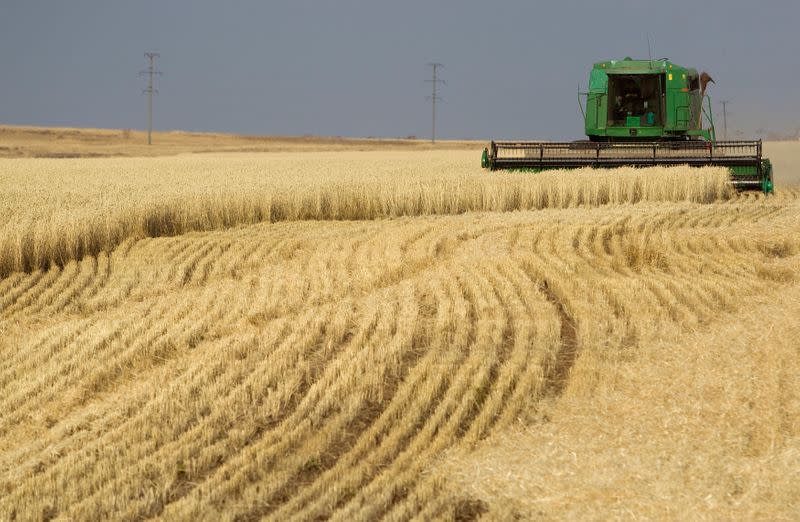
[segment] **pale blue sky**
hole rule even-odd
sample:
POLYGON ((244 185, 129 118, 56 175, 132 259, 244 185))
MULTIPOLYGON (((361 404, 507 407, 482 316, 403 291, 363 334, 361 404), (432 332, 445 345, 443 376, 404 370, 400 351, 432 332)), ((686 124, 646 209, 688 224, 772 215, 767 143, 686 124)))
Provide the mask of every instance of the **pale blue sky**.
POLYGON ((717 82, 709 88, 713 100, 730 99, 729 129, 737 129, 754 138, 760 128, 792 134, 799 126, 797 93, 800 76, 799 41, 800 1, 648 1, 618 0, 605 2, 459 1, 216 1, 0 0, 0 123, 142 129, 146 126, 144 80, 136 74, 147 65, 142 53, 151 49, 161 53, 154 126, 161 130, 176 129, 286 135, 430 136, 430 115, 427 61, 444 62, 438 133, 443 138, 581 138, 583 129, 576 94, 579 82, 584 88, 592 62, 625 57, 646 58, 648 34, 655 58, 667 57, 680 64, 707 70, 717 82))

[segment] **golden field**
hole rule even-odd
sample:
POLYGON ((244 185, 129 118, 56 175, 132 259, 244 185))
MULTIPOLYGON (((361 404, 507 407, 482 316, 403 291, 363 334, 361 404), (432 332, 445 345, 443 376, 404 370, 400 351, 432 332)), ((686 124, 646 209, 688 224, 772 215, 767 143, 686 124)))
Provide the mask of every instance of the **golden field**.
POLYGON ((0 158, 84 158, 107 157, 148 157, 192 153, 227 152, 288 152, 382 150, 449 150, 483 146, 483 142, 456 140, 445 140, 432 144, 427 140, 400 138, 355 138, 304 136, 254 136, 224 133, 178 131, 153 131, 151 145, 147 145, 147 132, 128 129, 59 128, 6 125, 0 124, 0 158))
POLYGON ((707 202, 732 196, 723 169, 688 170, 659 168, 643 170, 625 169, 613 172, 573 171, 568 174, 548 173, 533 177, 525 173, 500 173, 490 176, 476 164, 474 151, 412 152, 370 151, 349 153, 321 152, 258 154, 209 154, 155 158, 53 159, 0 159, 0 271, 0 275, 58 265, 114 249, 124 241, 265 222, 308 220, 355 220, 439 214, 458 214, 471 211, 505 211, 651 201, 677 201, 707 202))
POLYGON ((800 148, 776 143, 776 195, 730 192, 720 170, 662 169, 532 174, 486 173, 477 166, 480 149, 336 150, 194 154, 139 158, 4 158, 0 164, 0 520, 161 518, 165 520, 582 519, 796 519, 800 506, 800 191, 790 186, 800 148))

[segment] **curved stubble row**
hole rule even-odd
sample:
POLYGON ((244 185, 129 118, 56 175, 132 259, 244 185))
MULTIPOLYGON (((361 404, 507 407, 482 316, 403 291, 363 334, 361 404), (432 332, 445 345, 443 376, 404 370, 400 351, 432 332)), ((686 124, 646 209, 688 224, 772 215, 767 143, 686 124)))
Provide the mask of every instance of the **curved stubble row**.
MULTIPOLYGON (((104 292, 91 301, 79 298, 64 299, 70 292, 58 292, 63 286, 73 284, 73 272, 78 269, 81 279, 98 280, 89 273, 94 264, 91 257, 81 263, 68 263, 63 270, 55 268, 45 272, 38 271, 27 277, 16 274, 0 282, 6 291, 0 293, 0 313, 29 313, 43 312, 42 307, 49 306, 47 313, 59 312, 58 307, 52 307, 52 296, 61 295, 59 306, 78 303, 88 311, 109 306, 132 295, 141 299, 145 294, 136 291, 135 286, 155 287, 161 282, 164 293, 184 284, 202 284, 205 278, 225 275, 240 276, 255 263, 242 263, 242 244, 259 245, 258 241, 248 241, 247 236, 252 227, 220 233, 206 234, 206 244, 198 245, 195 233, 173 239, 145 239, 136 243, 128 242, 126 256, 138 256, 143 263, 165 268, 157 271, 146 270, 130 273, 127 282, 116 281, 109 286, 115 292, 104 292), (141 281, 142 274, 151 277, 152 281, 141 281), (221 262, 223 258, 231 262, 221 262)), ((732 226, 736 224, 751 224, 783 214, 788 218, 794 214, 785 212, 788 206, 796 202, 792 199, 757 198, 748 202, 749 195, 741 195, 725 204, 711 205, 668 203, 650 206, 657 212, 635 212, 632 207, 611 207, 608 212, 594 208, 594 214, 604 220, 615 213, 629 216, 631 226, 650 231, 668 229, 732 226)), ((272 240, 283 244, 263 245, 247 254, 255 255, 256 266, 266 252, 285 254, 302 250, 303 241, 287 234, 293 227, 276 227, 285 234, 270 234, 272 240)), ((376 254, 376 259, 360 259, 360 270, 367 271, 386 260, 398 259, 393 252, 370 251, 376 254)), ((375 227, 363 226, 374 237, 375 227)), ((120 279, 124 274, 114 274, 120 279)))
POLYGON ((192 299, 166 300, 151 308, 141 307, 124 319, 114 318, 94 322, 71 342, 51 352, 51 356, 33 368, 26 380, 19 379, 12 392, 2 398, 3 423, 11 432, 29 429, 42 429, 41 423, 52 424, 51 418, 57 418, 84 407, 87 401, 100 394, 113 393, 116 388, 130 379, 135 379, 173 357, 177 351, 189 346, 215 321, 224 318, 226 303, 215 291, 196 292, 192 299))
POLYGON ((505 353, 492 359, 493 366, 489 371, 488 380, 475 382, 477 395, 471 395, 472 411, 461 411, 458 416, 460 427, 454 432, 443 431, 434 438, 425 451, 415 451, 404 453, 395 465, 359 493, 358 503, 351 502, 342 510, 334 514, 334 518, 344 520, 352 516, 370 518, 383 515, 391 519, 403 519, 418 515, 424 504, 436 499, 438 479, 424 472, 447 448, 473 444, 487 435, 492 429, 505 427, 516 420, 519 413, 525 410, 543 394, 547 384, 546 369, 562 347, 559 337, 560 321, 555 309, 527 276, 509 264, 494 264, 486 264, 481 268, 508 312, 504 333, 505 353), (415 454, 424 457, 417 461, 415 454))
POLYGON ((423 323, 416 336, 414 351, 417 355, 417 362, 408 368, 405 379, 397 383, 393 398, 371 426, 361 432, 352 446, 329 468, 320 473, 304 488, 302 484, 297 486, 298 491, 273 513, 273 517, 280 518, 305 507, 306 516, 321 516, 330 513, 354 495, 362 485, 391 463, 398 453, 407 446, 441 401, 443 391, 449 382, 450 370, 456 369, 463 360, 465 347, 471 328, 467 320, 469 315, 468 306, 454 280, 435 274, 421 299, 419 322, 423 323))
MULTIPOLYGON (((664 205, 645 216, 620 208, 597 220, 566 212, 560 225, 528 214, 399 221, 381 224, 292 225, 242 229, 235 238, 219 233, 143 241, 110 256, 110 271, 102 285, 52 281, 67 293, 83 287, 91 296, 79 305, 84 289, 61 310, 32 298, 7 313, 16 320, 41 316, 45 310, 71 318, 30 339, 13 364, 0 365, 0 383, 30 382, 2 399, 17 427, 5 431, 1 512, 33 513, 42 507, 37 491, 64 490, 54 510, 76 518, 120 514, 130 517, 194 518, 209 513, 262 517, 404 518, 453 508, 442 500, 443 484, 425 471, 446 448, 467 445, 529 413, 539 398, 589 392, 602 381, 601 368, 645 340, 665 332, 711 321, 718 306, 737 307, 744 296, 766 291, 780 283, 761 277, 754 266, 773 255, 791 263, 800 246, 787 231, 776 234, 755 210, 741 221, 740 233, 720 232, 739 211, 726 203, 721 220, 708 220, 699 208, 664 205), (37 407, 62 411, 42 427, 37 407), (90 313, 85 319, 68 316, 70 309, 90 313), (21 442, 30 432, 41 436, 37 442, 21 442), (663 225, 690 214, 673 229, 663 225)), ((10 288, 36 277, 21 296, 48 275, 17 277, 10 288)), ((85 268, 76 268, 72 279, 84 281, 85 268)))
MULTIPOLYGON (((462 353, 453 354, 460 359, 456 365, 433 377, 440 379, 452 379, 440 387, 441 398, 433 397, 436 403, 419 429, 378 475, 360 485, 344 503, 334 494, 327 504, 329 508, 339 507, 333 514, 336 519, 377 518, 399 500, 414 483, 427 462, 447 445, 463 436, 478 412, 487 392, 496 378, 496 368, 504 356, 503 339, 506 323, 505 311, 498 304, 490 287, 487 292, 485 280, 477 273, 466 272, 459 281, 463 298, 469 304, 467 320, 473 326, 467 337, 462 337, 466 345, 457 343, 448 348, 462 353)), ((423 411, 431 397, 425 396, 414 401, 424 401, 420 406, 423 411)))
MULTIPOLYGON (((179 274, 186 271, 172 268, 160 269, 159 259, 144 246, 128 250, 126 259, 115 259, 113 275, 109 278, 109 265, 98 259, 98 265, 106 267, 99 279, 109 279, 108 284, 98 293, 97 288, 90 285, 89 290, 68 304, 71 309, 94 310, 97 303, 103 303, 103 322, 92 326, 82 319, 70 319, 55 327, 47 329, 28 350, 19 350, 10 345, 2 347, 10 356, 3 360, 1 377, 7 382, 35 368, 33 379, 27 379, 26 387, 40 382, 49 387, 52 394, 59 394, 59 388, 53 385, 51 374, 63 374, 65 368, 81 368, 79 362, 89 359, 98 360, 103 364, 118 364, 111 349, 104 348, 110 343, 115 350, 124 347, 133 353, 155 341, 147 329, 177 321, 177 312, 192 308, 197 312, 189 315, 193 322, 207 312, 185 297, 169 295, 177 289, 185 287, 179 274), (120 303, 125 304, 125 313, 114 313, 114 306, 120 303), (130 300, 143 302, 131 310, 130 300), (123 296, 116 291, 119 286, 127 289, 123 296)), ((254 321, 261 321, 265 312, 271 316, 278 316, 301 308, 311 293, 313 300, 324 302, 345 295, 352 287, 346 277, 337 282, 335 292, 328 289, 335 280, 324 268, 331 268, 331 263, 308 258, 278 267, 284 275, 289 270, 289 277, 260 277, 251 274, 248 292, 257 294, 266 311, 254 310, 246 315, 254 321), (309 278, 309 274, 317 274, 317 279, 309 278), (292 286, 284 286, 287 280, 292 286)), ((193 248, 182 246, 165 249, 164 253, 174 266, 192 267, 202 257, 196 252, 214 252, 205 239, 193 248)), ((258 248, 245 249, 247 255, 239 258, 240 264, 254 254, 263 262, 275 248, 267 241, 258 248)), ((67 279, 73 272, 66 270, 59 274, 56 270, 51 280, 60 281, 57 287, 69 287, 67 279)), ((15 301, 15 308, 6 311, 9 321, 27 316, 18 310, 26 311, 15 301)), ((40 272, 15 281, 23 287, 26 279, 33 280, 36 287, 45 277, 40 272)), ((42 309, 53 310, 56 303, 45 304, 37 300, 36 305, 42 309)), ((237 263, 222 256, 222 271, 226 266, 237 263)), ((17 387, 12 395, 18 395, 26 389, 17 387)), ((222 296, 210 296, 223 303, 222 296)), ((347 267, 340 267, 338 273, 346 272, 347 267)), ((189 285, 189 292, 197 292, 189 285)), ((20 404, 14 404, 18 413, 20 404)), ((347 256, 351 265, 356 263, 347 256)), ((3 400, 13 400, 7 395, 3 400)))
MULTIPOLYGON (((327 484, 327 477, 331 475, 336 476, 341 469, 342 464, 360 457, 362 461, 362 469, 368 468, 371 460, 375 466, 374 459, 384 460, 392 456, 392 447, 408 437, 395 430, 409 429, 413 431, 418 422, 424 422, 425 405, 410 408, 407 399, 412 398, 414 407, 420 401, 437 400, 438 394, 434 392, 442 386, 437 382, 449 375, 436 365, 436 361, 449 362, 452 356, 431 350, 420 352, 412 346, 406 346, 405 350, 412 349, 413 356, 409 359, 407 355, 401 359, 406 377, 392 386, 390 396, 384 396, 384 404, 376 404, 380 409, 368 416, 371 422, 358 424, 364 429, 356 429, 343 448, 340 441, 336 442, 337 437, 326 437, 325 441, 332 447, 331 452, 339 458, 329 461, 324 454, 310 453, 311 459, 319 459, 311 469, 293 469, 284 475, 289 482, 282 482, 274 489, 263 490, 264 482, 257 482, 247 487, 242 496, 244 505, 250 506, 243 515, 248 518, 262 516, 271 512, 278 506, 290 499, 286 495, 287 488, 294 492, 301 484, 313 481, 318 475, 323 474, 322 483, 318 480, 312 484, 327 484), (363 455, 379 442, 383 441, 377 454, 363 455), (416 416, 417 422, 403 423, 403 415, 416 416), (417 382, 422 374, 428 382, 417 382), (334 469, 328 469, 329 465, 335 465, 334 469), (429 390, 434 393, 424 393, 429 390)), ((353 378, 358 379, 359 375, 380 374, 383 366, 379 360, 368 358, 368 364, 362 369, 356 371, 353 378)), ((383 346, 389 347, 388 354, 394 353, 391 347, 395 345, 395 337, 383 346)), ((338 398, 352 404, 352 390, 347 396, 338 398)), ((240 463, 245 467, 252 466, 250 460, 246 459, 240 463)), ((341 494, 346 495, 350 488, 342 490, 335 488, 341 494)), ((415 337, 426 336, 424 332, 418 331, 415 337)), ((179 513, 180 506, 176 506, 172 513, 179 513)), ((456 348, 455 357, 463 358, 456 348)), ((350 481, 357 476, 347 473, 350 481)), ((194 506, 202 497, 189 504, 194 506)), ((348 380, 347 377, 340 376, 338 380, 348 380)), ((329 502, 343 502, 341 498, 329 502)), ((399 347, 406 345, 408 341, 403 341, 399 347)), ((353 383, 351 387, 357 390, 358 386, 353 383)), ((301 453, 309 457, 309 452, 301 453)), ((201 510, 193 513, 203 512, 201 502, 201 510)), ((323 432, 328 429, 323 425, 323 432)), ((302 458, 298 464, 302 464, 302 458)))
MULTIPOLYGON (((300 348, 314 346, 320 338, 322 324, 331 317, 327 312, 318 310, 297 321, 298 330, 287 328, 283 331, 284 337, 247 335, 229 351, 214 343, 223 353, 210 355, 216 363, 210 368, 194 365, 184 378, 175 380, 173 398, 155 397, 132 420, 144 429, 148 426, 170 426, 143 444, 132 446, 125 454, 115 457, 115 467, 125 471, 118 480, 98 475, 93 482, 104 485, 94 494, 82 499, 71 511, 84 516, 98 512, 113 513, 107 502, 110 494, 121 506, 118 512, 128 517, 151 516, 159 513, 166 503, 184 495, 190 480, 212 471, 231 452, 240 451, 288 409, 304 385, 308 365, 297 352, 285 362, 296 364, 290 368, 286 365, 271 365, 263 358, 264 350, 274 349, 279 354, 286 353, 287 347, 300 348), (142 489, 142 484, 128 481, 123 477, 142 473, 148 475, 153 482, 162 486, 142 489)), ((121 429, 119 434, 122 438, 129 429, 121 429)))
MULTIPOLYGON (((133 338, 140 338, 148 331, 146 330, 142 331, 141 329, 120 328, 129 334, 122 338, 122 342, 115 343, 120 346, 127 346, 133 338)), ((63 350, 58 354, 62 356, 64 352, 69 354, 69 356, 77 362, 75 363, 71 363, 62 359, 54 362, 53 366, 60 367, 77 367, 81 365, 75 364, 80 360, 79 354, 70 352, 73 350, 63 350)), ((160 317, 164 316, 166 311, 172 309, 172 307, 175 303, 168 302, 159 308, 153 310, 153 316, 160 317)), ((202 300, 194 302, 195 308, 199 308, 202 313, 206 314, 208 311, 202 300)), ((144 335, 145 342, 142 344, 134 344, 133 348, 143 345, 149 345, 153 342, 154 338, 146 335, 144 335)), ((182 343, 191 343, 193 337, 197 337, 195 335, 188 338, 184 337, 183 340, 179 339, 175 343, 179 345, 182 343)), ((224 304, 224 295, 220 295, 217 293, 212 300, 218 301, 222 304, 224 304)), ((69 346, 69 339, 76 337, 74 331, 65 338, 63 336, 60 341, 66 341, 69 346)), ((76 348, 85 344, 83 338, 79 338, 73 344, 76 348)), ((24 413, 19 406, 13 409, 15 415, 21 415, 24 413)), ((166 323, 171 323, 176 317, 167 315, 164 319, 166 323)), ((36 367, 36 371, 42 374, 40 361, 37 361, 36 367)), ((202 321, 198 321, 199 317, 195 314, 190 322, 198 322, 202 323, 202 321)), ((213 316, 205 317, 205 319, 209 319, 212 323, 218 318, 213 316)), ((111 358, 112 365, 120 366, 120 363, 111 358)), ((100 354, 94 353, 95 358, 105 356, 108 354, 100 354)), ((246 314, 252 314, 252 310, 248 309, 246 314)), ((321 274, 321 278, 325 278, 325 274, 321 274)), ((58 385, 54 391, 58 392, 58 385)), ((94 352, 97 350, 90 350, 90 352, 94 352)), ((156 335, 158 335, 159 331, 156 331, 156 335)), ((85 332, 81 335, 87 335, 85 332)), ((132 323, 137 321, 131 320, 132 323)), ((144 358, 148 358, 146 354, 144 358)), ((70 349, 70 346, 65 347, 70 349)))
MULTIPOLYGON (((99 483, 103 483, 108 480, 103 478, 102 473, 113 469, 124 473, 125 467, 120 465, 120 462, 115 462, 115 466, 104 466, 98 465, 97 459, 93 459, 89 458, 91 447, 97 448, 100 446, 94 445, 90 445, 86 451, 75 453, 71 453, 68 445, 62 445, 59 451, 59 455, 54 462, 38 462, 34 471, 34 477, 39 476, 38 469, 44 467, 45 471, 41 475, 40 479, 35 478, 24 487, 12 492, 11 498, 18 500, 24 498, 41 486, 43 480, 47 483, 52 483, 57 480, 58 475, 54 475, 53 469, 63 465, 62 472, 66 468, 73 470, 73 481, 80 477, 84 479, 82 483, 86 484, 99 483), (99 477, 94 477, 93 473, 97 473, 101 473, 99 477)), ((103 503, 103 499, 107 499, 107 502, 111 502, 113 498, 114 505, 119 506, 120 504, 127 505, 125 500, 124 492, 125 490, 124 483, 118 484, 114 483, 113 491, 123 492, 118 495, 109 496, 102 492, 109 488, 101 488, 93 494, 86 496, 87 491, 92 491, 93 487, 88 487, 88 489, 76 488, 74 500, 82 499, 72 505, 73 507, 71 512, 75 514, 85 514, 103 512, 102 507, 104 504, 107 510, 109 505, 103 503)), ((115 428, 112 421, 102 426, 102 431, 108 434, 108 438, 102 439, 98 443, 102 442, 105 445, 115 446, 123 443, 125 435, 136 431, 134 424, 144 427, 148 423, 140 422, 137 424, 132 421, 127 420, 115 428), (119 440, 113 438, 116 434, 119 440)), ((167 491, 166 495, 144 495, 145 501, 137 503, 131 501, 129 513, 157 513, 161 509, 160 507, 165 501, 174 500, 169 496, 175 493, 167 491)), ((136 451, 137 445, 128 443, 124 445, 130 448, 131 456, 129 462, 145 463, 152 462, 158 462, 159 458, 155 455, 149 459, 144 455, 136 451)), ((136 401, 131 401, 133 406, 128 408, 128 413, 136 418, 136 407, 137 403, 143 410, 148 401, 136 401)), ((499 329, 493 337, 486 338, 490 340, 483 342, 492 344, 497 342, 502 332, 499 329)), ((164 478, 155 476, 153 470, 145 467, 144 472, 152 481, 156 478, 164 478)), ((325 407, 329 408, 342 398, 334 395, 332 399, 328 399, 329 405, 325 407)), ((158 315, 175 303, 166 303, 162 308, 158 309, 154 315, 158 315)), ((207 440, 200 439, 199 444, 200 448, 208 449, 211 445, 209 445, 207 440)), ((467 413, 462 413, 461 418, 475 414, 475 412, 470 412, 469 409, 462 406, 462 410, 467 413)), ((473 371, 480 367, 481 356, 472 360, 475 367, 473 371)), ((374 368, 377 364, 373 361, 362 369, 362 373, 367 373, 367 367, 374 368)), ((314 440, 306 442, 302 447, 307 450, 315 444, 314 440)), ((367 390, 371 389, 380 389, 375 382, 371 384, 367 382, 367 390)), ((108 417, 117 423, 121 420, 120 415, 111 415, 108 417)), ((395 326, 388 331, 407 331, 407 327, 399 328, 395 326)), ((189 455, 193 454, 192 446, 188 443, 186 454, 189 455)), ((484 308, 497 308, 495 301, 492 305, 484 305, 484 308)), ((198 409, 188 409, 192 415, 196 416, 198 409)), ((201 377, 201 381, 209 381, 209 376, 205 375, 201 377)), ((368 401, 370 397, 370 392, 362 392, 368 401)), ((177 420, 172 413, 168 416, 172 422, 177 420)), ((70 478, 59 477, 65 480, 64 484, 71 483, 70 478)), ((70 497, 66 496, 64 500, 65 504, 70 504, 70 497)), ((341 382, 341 375, 336 374, 336 382, 341 382)), ((363 340, 354 343, 356 346, 363 345, 363 340)), ((405 387, 405 393, 409 395, 411 388, 405 387)), ((349 361, 352 356, 347 354, 344 361, 349 361)), ((103 418, 92 420, 102 424, 103 418)), ((408 299, 403 300, 409 302, 415 302, 414 298, 408 299)), ((172 447, 167 450, 165 449, 163 453, 169 454, 172 447)), ((333 387, 326 384, 324 388, 329 390, 333 387)), ((342 426, 338 423, 333 423, 331 427, 342 426)), ((380 402, 379 397, 373 397, 372 400, 380 402)), ((242 467, 237 464, 233 466, 236 470, 242 467)), ((84 437, 80 441, 82 446, 86 441, 84 437)), ((25 466, 19 468, 23 471, 22 475, 24 476, 25 466)), ((293 472, 290 469, 288 474, 290 479, 293 472)), ((138 483, 134 482, 132 487, 142 487, 135 485, 138 483)), ((180 508, 180 504, 176 504, 176 509, 180 508)), ((485 289, 488 288, 487 283, 484 284, 485 289)), ((175 447, 183 447, 181 443, 175 447)), ((276 491, 280 491, 280 486, 278 486, 276 491)), ((179 426, 181 422, 174 422, 179 426)), ((175 490, 180 490, 180 487, 176 487, 175 490)), ((455 395, 456 399, 460 394, 455 395)), ((174 398, 174 393, 170 395, 174 398)), ((456 425, 451 422, 451 426, 456 425)), ((192 464, 187 464, 188 468, 192 464)), ((139 472, 143 470, 137 468, 139 472)), ((154 419, 150 417, 151 422, 154 419)), ((189 473, 189 470, 183 473, 189 473)), ((401 382, 405 382, 404 378, 401 382)), ((332 433, 336 433, 335 429, 332 433)), ((145 445, 145 449, 149 446, 145 445)), ((391 417, 386 418, 391 420, 391 417)), ((155 446, 159 445, 156 442, 155 446)), ((137 476, 137 473, 132 474, 137 476)), ((223 471, 223 477, 225 472, 223 471)), ((413 321, 408 322, 413 323, 413 321)))
MULTIPOLYGON (((378 423, 362 435, 357 451, 349 453, 335 467, 272 514, 276 520, 287 517, 312 518, 334 516, 338 518, 361 517, 374 518, 385 512, 412 490, 427 464, 447 446, 476 439, 487 432, 492 424, 509 418, 508 412, 516 411, 506 399, 525 393, 527 378, 536 375, 534 340, 524 326, 516 327, 516 322, 528 323, 527 314, 521 313, 519 298, 511 309, 514 313, 504 317, 510 286, 507 279, 498 287, 500 277, 490 264, 481 264, 472 269, 467 266, 452 267, 452 273, 445 272, 441 284, 449 286, 446 293, 435 292, 438 298, 435 326, 429 355, 422 359, 404 383, 399 400, 390 404, 378 423), (447 317, 453 312, 467 323, 462 326, 447 317), (474 334, 470 334, 470 321, 476 324, 474 334), (453 286, 453 279, 459 280, 461 288, 453 286), (448 385, 451 367, 454 373, 448 385), (487 306, 495 311, 487 314, 487 306), (486 320, 475 320, 484 315, 486 320)), ((553 315, 546 304, 540 320, 553 315)))
MULTIPOLYGON (((203 385, 210 382, 219 382, 226 391, 236 380, 217 379, 216 373, 229 367, 213 365, 209 369, 201 363, 208 362, 202 353, 197 353, 198 359, 191 358, 187 359, 201 366, 196 376, 199 387, 188 386, 180 379, 176 378, 173 393, 166 395, 161 395, 157 386, 145 378, 138 388, 142 396, 142 402, 130 401, 134 408, 126 407, 128 418, 121 419, 115 415, 113 409, 106 410, 110 417, 121 425, 104 424, 102 419, 97 419, 99 432, 104 434, 95 448, 112 447, 125 447, 131 452, 127 455, 142 456, 137 450, 137 444, 131 444, 130 438, 133 434, 133 441, 143 444, 151 450, 158 448, 164 439, 170 440, 173 429, 181 430, 180 426, 190 426, 197 417, 198 411, 193 407, 183 411, 183 417, 172 415, 174 409, 180 409, 180 404, 197 405, 193 398, 207 388, 203 385), (150 437, 141 438, 134 435, 153 426, 170 426, 169 430, 163 430, 161 442, 158 437, 154 437, 159 431, 150 432, 150 437), (136 403, 141 407, 141 412, 136 409, 136 403), (178 399, 184 398, 183 403, 178 399)), ((90 465, 86 470, 81 465, 92 464, 91 444, 87 451, 78 444, 72 450, 78 452, 68 456, 73 464, 59 469, 62 476, 65 468, 79 474, 92 469, 101 471, 105 468, 90 465)), ((248 341, 236 342, 232 350, 222 350, 226 355, 236 361, 251 351, 248 341)), ((207 355, 217 355, 208 344, 203 348, 207 355)), ((85 500, 85 496, 78 492, 75 498, 85 500)), ((89 480, 79 482, 92 486, 93 482, 89 480)), ((219 348, 219 344, 212 342, 212 346, 219 348)), ((105 456, 114 460, 118 459, 113 456, 105 456)), ((326 316, 324 315, 318 320, 323 321, 326 316)), ((232 369, 235 376, 236 368, 232 369)), ((59 472, 57 466, 54 471, 59 472)))

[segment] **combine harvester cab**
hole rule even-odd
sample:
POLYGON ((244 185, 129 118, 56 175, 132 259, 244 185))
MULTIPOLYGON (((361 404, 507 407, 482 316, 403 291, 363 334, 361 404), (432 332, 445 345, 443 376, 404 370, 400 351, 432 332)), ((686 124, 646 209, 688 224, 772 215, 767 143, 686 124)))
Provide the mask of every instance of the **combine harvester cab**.
POLYGON ((587 140, 570 142, 493 141, 483 153, 482 166, 489 169, 508 169, 533 171, 590 167, 650 166, 659 165, 721 166, 730 169, 731 183, 739 190, 760 190, 767 194, 773 191, 771 163, 762 154, 762 141, 716 141, 710 98, 705 92, 708 83, 714 83, 707 73, 681 67, 666 60, 633 60, 627 58, 620 61, 611 60, 595 64, 591 71, 584 115, 587 140))

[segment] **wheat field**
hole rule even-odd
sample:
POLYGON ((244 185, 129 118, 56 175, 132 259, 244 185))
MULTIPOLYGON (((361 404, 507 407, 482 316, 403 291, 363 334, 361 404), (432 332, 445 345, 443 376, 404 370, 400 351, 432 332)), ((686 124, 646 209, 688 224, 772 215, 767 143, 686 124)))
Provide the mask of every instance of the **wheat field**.
POLYGON ((731 196, 724 170, 711 168, 696 172, 685 169, 621 169, 613 174, 580 169, 566 176, 547 172, 535 177, 525 173, 499 173, 490 177, 475 164, 473 152, 408 153, 383 151, 352 153, 219 154, 157 158, 94 159, 0 159, 0 220, 0 275, 52 266, 113 250, 124 241, 266 222, 309 220, 360 220, 390 217, 464 213, 470 211, 506 211, 659 200, 709 202, 731 196))
POLYGON ((779 185, 774 196, 730 191, 723 170, 682 168, 546 173, 488 173, 479 169, 477 151, 374 151, 185 155, 158 158, 0 159, 0 484, 0 520, 297 520, 611 518, 795 519, 800 507, 800 189, 779 185))

